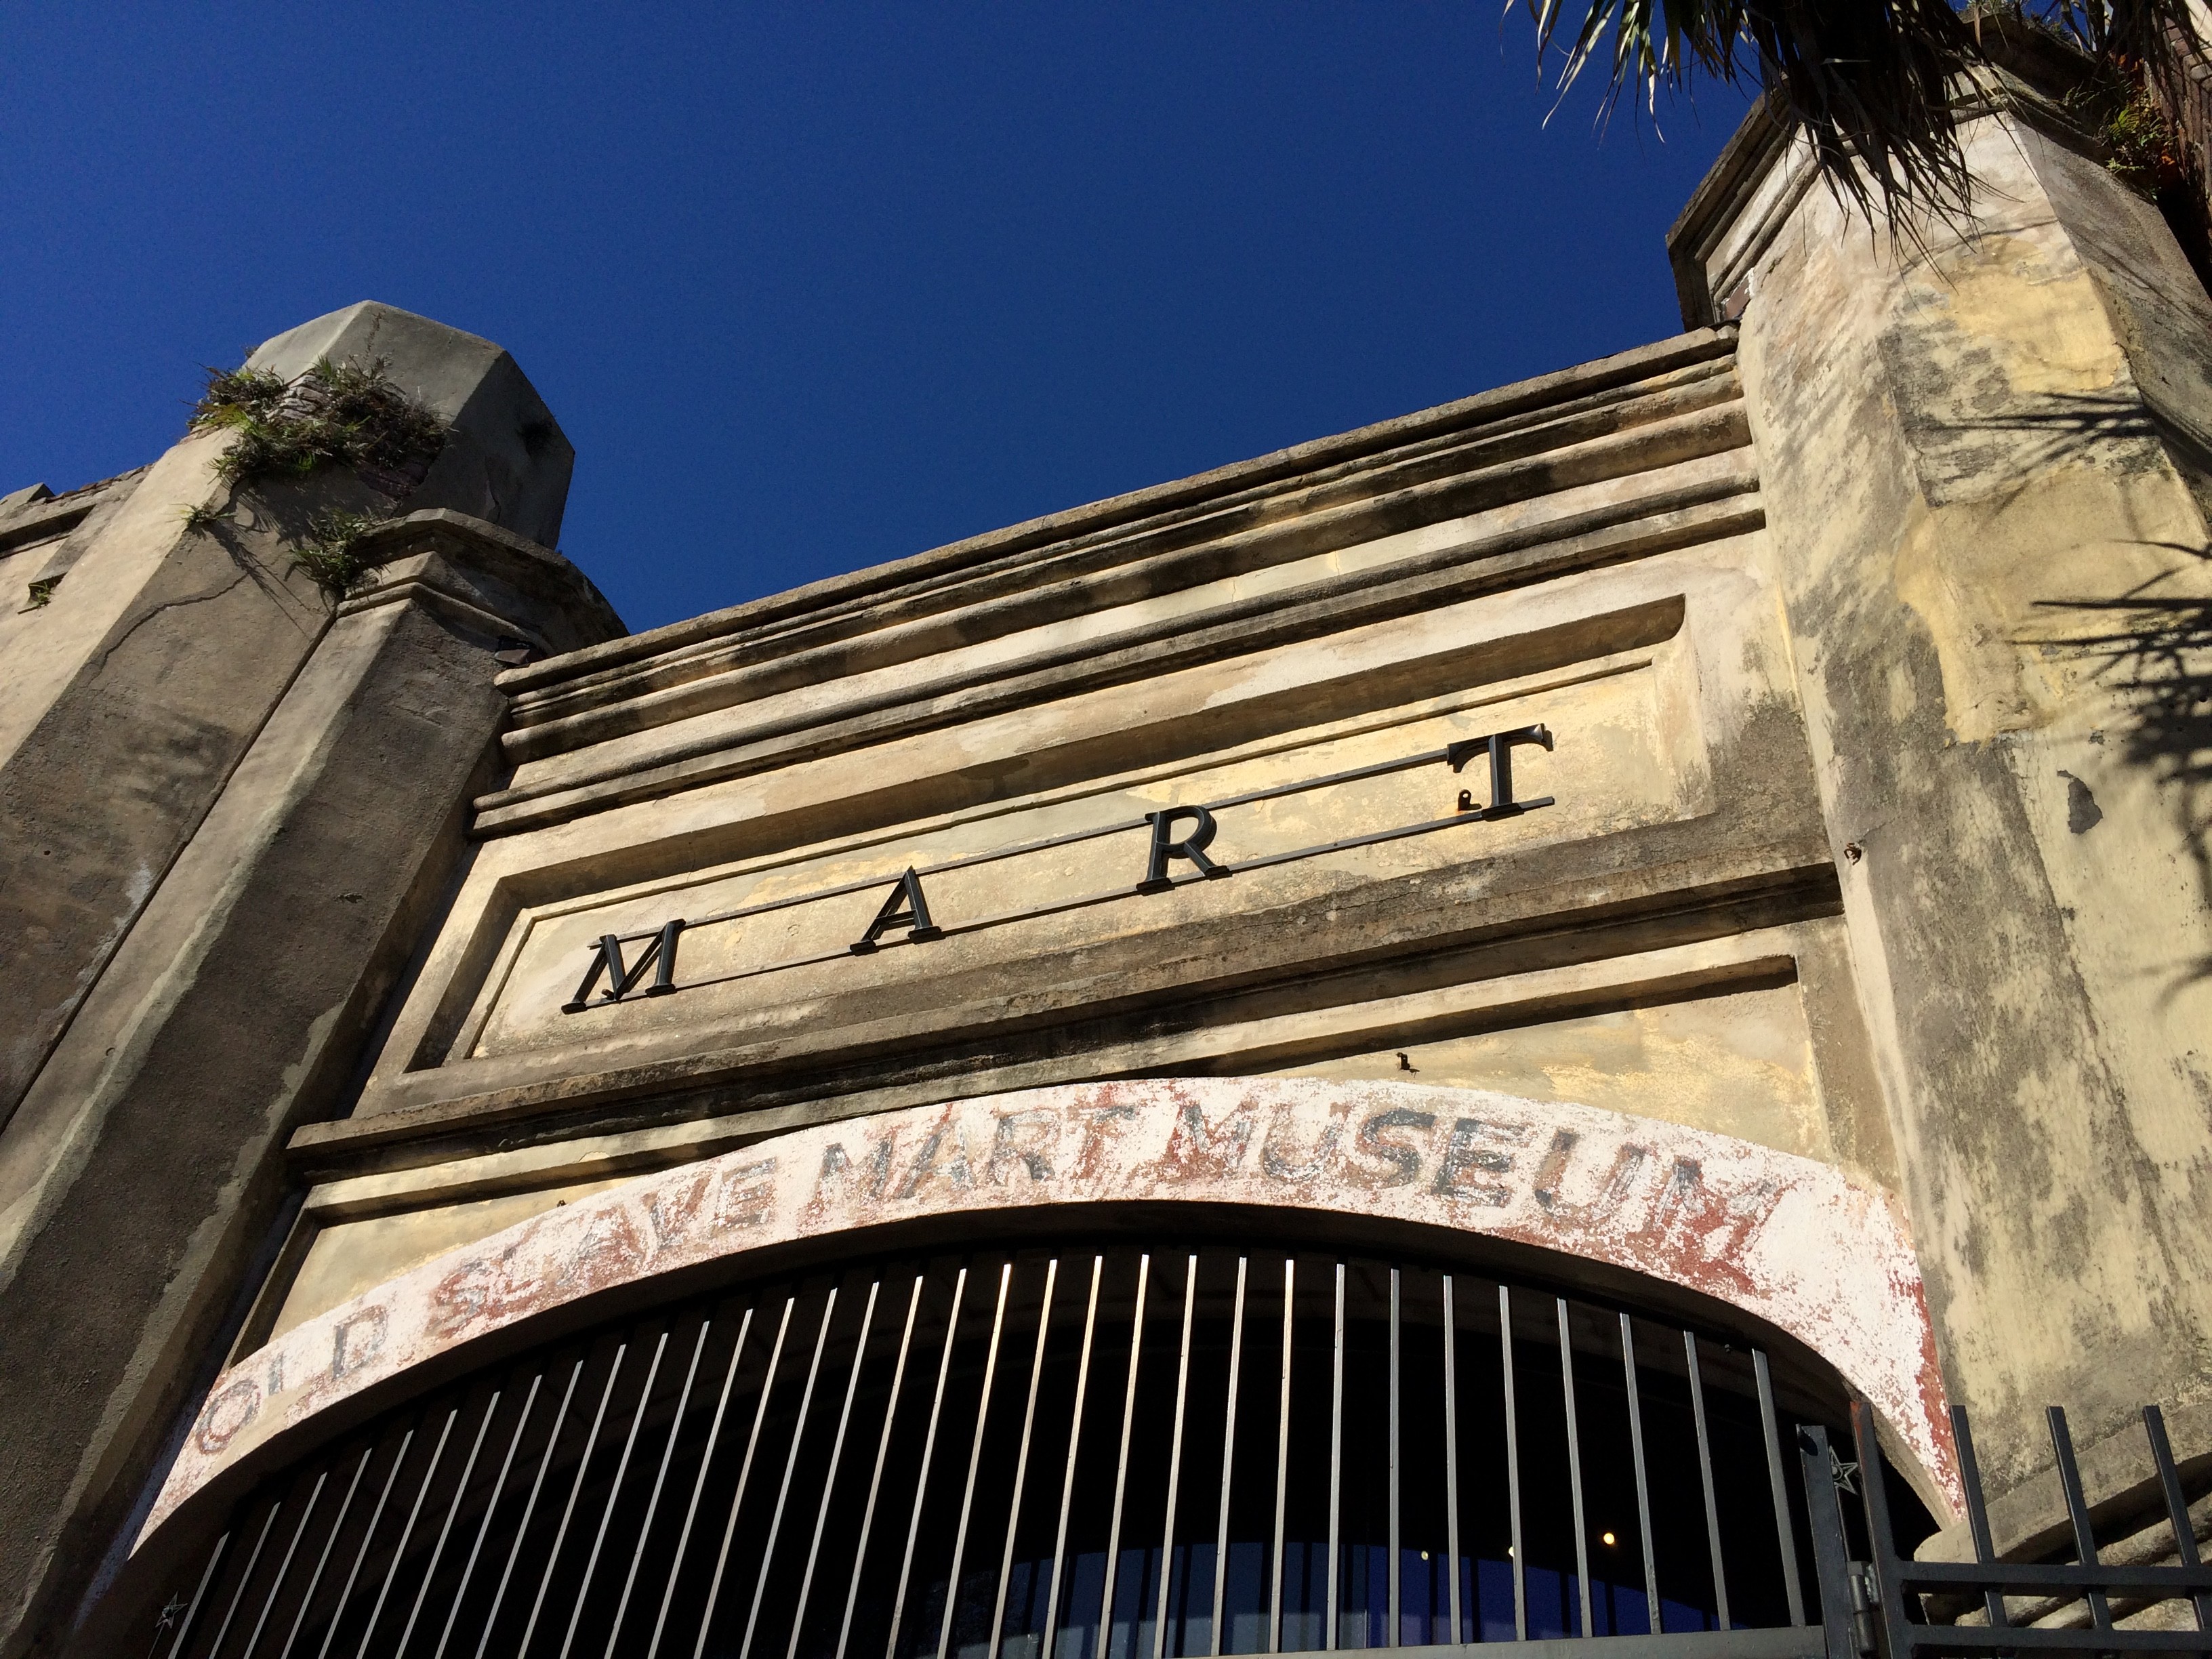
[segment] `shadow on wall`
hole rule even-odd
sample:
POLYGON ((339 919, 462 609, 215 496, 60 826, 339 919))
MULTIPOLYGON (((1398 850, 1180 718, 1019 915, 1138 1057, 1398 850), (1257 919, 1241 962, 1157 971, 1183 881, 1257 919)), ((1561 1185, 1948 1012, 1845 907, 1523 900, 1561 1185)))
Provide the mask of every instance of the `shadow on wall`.
MULTIPOLYGON (((2121 700, 2133 715, 2121 737, 2120 757, 2171 791, 2178 830, 2193 866, 2201 903, 2212 910, 2212 595, 2183 580, 2193 563, 2212 577, 2212 546, 2142 539, 2133 544, 2179 556, 2178 564, 2112 597, 2036 600, 2037 609, 2069 620, 2062 637, 2019 638, 2015 645, 2060 650, 2094 663, 2093 678, 2121 700)), ((2131 392, 2046 394, 2032 409, 1952 424, 2011 436, 2004 463, 2023 483, 1996 495, 2008 502, 2050 467, 2115 446, 2157 447, 2189 456, 2194 474, 2212 477, 2212 456, 2131 392)), ((2103 816, 2081 781, 2069 780, 2069 828, 2081 834, 2103 816)), ((2167 1000, 2194 982, 2212 979, 2212 954, 2185 962, 2166 992, 2167 1000)))
MULTIPOLYGON (((2106 630, 2076 636, 2070 647, 2097 660, 2096 678, 2124 698, 2134 714, 2122 738, 2121 756, 2128 764, 2146 769, 2172 792, 2179 830, 2194 864, 2201 902, 2212 908, 2212 597, 2164 594, 2174 574, 2169 571, 2112 599, 2041 602, 2050 608, 2110 619, 2106 630)), ((2201 957, 2186 964, 2169 998, 2190 981, 2212 977, 2212 957, 2201 957)), ((2212 549, 2160 542, 2153 544, 2203 563, 2212 563, 2212 549)))
POLYGON ((2036 398, 2034 407, 1986 416, 1941 422, 1952 432, 1978 431, 1990 434, 1994 447, 1990 456, 2021 481, 2014 489, 1994 491, 1994 498, 2009 506, 2036 479, 2057 464, 2098 453, 2090 445, 2173 443, 2195 447, 2161 421, 2133 389, 2119 392, 2047 393, 2036 398))

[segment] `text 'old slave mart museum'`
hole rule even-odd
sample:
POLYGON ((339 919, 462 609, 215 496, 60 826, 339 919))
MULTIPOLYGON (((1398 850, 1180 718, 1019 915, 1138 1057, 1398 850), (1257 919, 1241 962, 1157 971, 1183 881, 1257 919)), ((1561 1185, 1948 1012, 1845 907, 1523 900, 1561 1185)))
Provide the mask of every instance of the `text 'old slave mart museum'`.
POLYGON ((0 514, 0 1653, 179 1659, 1126 1659, 1504 1643, 1635 1659, 1905 1659, 1917 1652, 2209 1650, 2212 1358, 2212 305, 2163 219, 2070 134, 2024 62, 1964 128, 1980 215, 1901 256, 1810 179, 1801 153, 1755 115, 1670 236, 1686 331, 1638 349, 636 635, 556 550, 574 452, 515 361, 491 343, 375 303, 302 322, 215 382, 190 433, 144 469, 65 494, 18 488, 0 514))

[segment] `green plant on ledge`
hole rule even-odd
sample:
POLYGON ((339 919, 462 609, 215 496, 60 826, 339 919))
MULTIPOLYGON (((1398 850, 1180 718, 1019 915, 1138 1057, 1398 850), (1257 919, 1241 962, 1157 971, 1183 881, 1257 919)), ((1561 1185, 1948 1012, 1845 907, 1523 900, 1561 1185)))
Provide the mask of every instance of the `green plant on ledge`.
MULTIPOLYGON (((385 360, 339 362, 325 357, 293 380, 251 366, 228 370, 210 368, 204 390, 193 408, 189 427, 195 432, 234 431, 237 440, 213 464, 216 475, 240 487, 267 477, 304 477, 327 465, 348 466, 389 497, 402 498, 421 482, 446 441, 449 425, 389 380, 385 360)), ((363 585, 370 567, 361 553, 362 539, 383 520, 378 515, 340 511, 317 515, 291 555, 292 566, 308 574, 333 606, 363 585)), ((220 515, 203 507, 185 514, 189 529, 211 530, 220 515)))
POLYGON ((2138 193, 2154 198, 2164 189, 2187 181, 2191 172, 2187 140, 2165 112, 2137 61, 2122 55, 2100 65, 2060 100, 2061 106, 2084 131, 2105 145, 2106 170, 2138 193))
POLYGON ((2139 191, 2150 193, 2183 179, 2187 170, 2186 152, 2172 125, 2147 90, 2138 89, 2111 115, 2101 133, 2110 150, 2109 171, 2139 191))
POLYGON ((191 413, 192 431, 234 430, 240 440, 215 463, 218 475, 237 484, 270 475, 304 476, 327 464, 345 465, 397 485, 400 495, 419 480, 444 444, 448 428, 438 416, 389 380, 383 360, 334 362, 325 357, 292 383, 261 368, 209 369, 207 385, 191 413))
POLYGON ((365 583, 373 565, 362 556, 361 543, 385 520, 372 515, 343 511, 318 515, 311 521, 309 532, 291 553, 292 567, 307 573, 333 606, 349 596, 365 583))

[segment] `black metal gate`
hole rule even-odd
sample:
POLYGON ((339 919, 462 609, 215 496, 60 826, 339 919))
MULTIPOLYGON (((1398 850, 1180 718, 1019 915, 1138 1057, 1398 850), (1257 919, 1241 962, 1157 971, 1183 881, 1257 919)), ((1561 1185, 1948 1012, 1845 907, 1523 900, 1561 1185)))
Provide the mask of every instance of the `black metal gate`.
POLYGON ((251 1494, 169 1603, 155 1650, 176 1659, 462 1659, 607 1654, 749 1659, 1138 1659, 1805 1625, 1790 1515, 1799 1507, 1765 1355, 1625 1311, 1424 1264, 1216 1246, 1115 1244, 878 1263, 675 1309, 567 1343, 398 1411, 251 1494))
MULTIPOLYGON (((1928 1565, 1899 1556, 1881 1478, 1863 1480, 1863 1543, 1845 1526, 1823 1401, 1777 1379, 1757 1348, 1615 1308, 1427 1263, 1220 1246, 1114 1244, 940 1255, 823 1273, 616 1322, 410 1403, 268 1480, 239 1504, 155 1620, 149 1659, 569 1659, 581 1654, 684 1659, 1132 1659, 1507 1642, 1685 1659, 1910 1659, 1917 1652, 2212 1649, 2197 1633, 2112 1631, 2112 1597, 2212 1593, 2192 1549, 2176 1569, 1928 1565), (2052 1595, 2057 1589, 2097 1610, 2090 1635, 1929 1622, 1963 1594, 2052 1595), (1799 1540, 1810 1540, 1814 1595, 1800 1585, 1799 1540)), ((1881 1468, 1862 1408, 1859 1464, 1881 1468)))

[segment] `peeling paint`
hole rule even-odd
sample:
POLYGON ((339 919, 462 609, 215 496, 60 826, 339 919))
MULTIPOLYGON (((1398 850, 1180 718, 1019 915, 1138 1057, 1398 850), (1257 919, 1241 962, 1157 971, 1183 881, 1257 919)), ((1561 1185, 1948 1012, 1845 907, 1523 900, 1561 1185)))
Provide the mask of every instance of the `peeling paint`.
POLYGON ((1947 1493, 1958 1490, 1932 1334, 1915 1254, 1891 1200, 1821 1164, 1716 1133, 1572 1104, 1541 1103, 1481 1091, 1271 1079, 1111 1082, 989 1097, 798 1131, 704 1162, 643 1177, 544 1213, 411 1270, 291 1329, 217 1379, 150 1516, 147 1534, 211 1478, 281 1431, 453 1348, 599 1291, 714 1261, 733 1265, 762 1247, 918 1217, 1114 1201, 1175 1201, 1284 1207, 1425 1224, 1599 1261, 1717 1297, 1786 1330, 1836 1366, 1947 1493))

